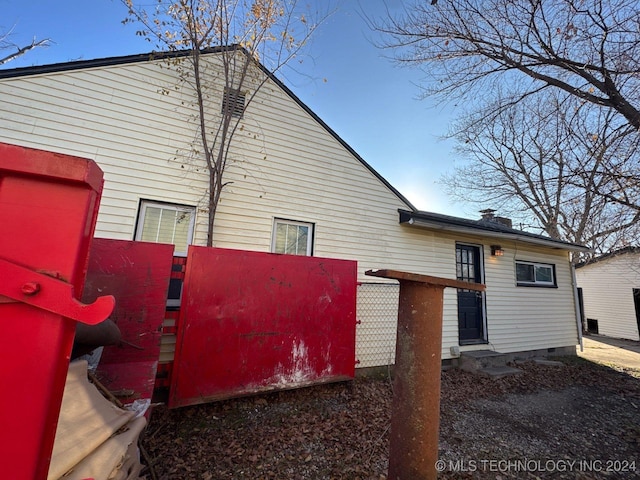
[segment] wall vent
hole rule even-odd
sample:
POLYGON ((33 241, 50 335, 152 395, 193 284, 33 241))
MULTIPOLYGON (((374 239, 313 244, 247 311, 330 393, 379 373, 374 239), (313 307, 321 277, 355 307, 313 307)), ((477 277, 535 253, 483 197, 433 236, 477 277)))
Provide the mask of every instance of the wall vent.
POLYGON ((242 117, 245 109, 245 94, 241 93, 239 90, 226 87, 225 86, 222 103, 221 113, 224 114, 230 113, 234 117, 242 117))

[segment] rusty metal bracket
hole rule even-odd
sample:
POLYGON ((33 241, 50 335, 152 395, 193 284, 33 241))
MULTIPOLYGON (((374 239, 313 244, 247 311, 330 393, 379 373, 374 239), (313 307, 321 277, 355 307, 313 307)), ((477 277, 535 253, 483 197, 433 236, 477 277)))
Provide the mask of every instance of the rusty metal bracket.
POLYGON ((394 279, 400 281, 407 281, 420 283, 431 286, 443 288, 448 287, 460 289, 466 289, 481 292, 486 290, 485 284, 472 283, 451 279, 407 272, 388 269, 381 269, 379 270, 369 270, 365 272, 365 275, 394 279))
POLYGON ((438 444, 439 438, 442 335, 444 289, 448 287, 483 292, 486 285, 401 271, 383 269, 366 271, 364 275, 393 279, 399 281, 398 317, 393 389, 393 402, 391 419, 388 478, 395 480, 436 480, 438 476, 438 444))
POLYGON ((99 297, 93 304, 84 304, 75 298, 72 285, 64 281, 30 269, 7 260, 0 258, 0 285, 0 303, 7 303, 3 296, 15 301, 23 303, 90 325, 98 324, 107 318, 112 312, 115 306, 115 300, 113 296, 107 296, 99 297))

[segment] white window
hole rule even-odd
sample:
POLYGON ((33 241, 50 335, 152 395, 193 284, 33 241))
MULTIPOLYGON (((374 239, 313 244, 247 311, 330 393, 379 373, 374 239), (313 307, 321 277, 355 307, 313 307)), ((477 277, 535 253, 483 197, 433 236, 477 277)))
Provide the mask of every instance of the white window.
POLYGON ((549 264, 521 261, 516 261, 516 280, 518 286, 537 286, 554 287, 556 286, 555 273, 555 265, 549 264))
POLYGON ((280 219, 275 219, 272 240, 272 246, 271 251, 274 253, 312 256, 313 224, 304 222, 292 221, 280 219))
POLYGON ((192 243, 195 217, 195 207, 161 203, 143 200, 140 207, 135 239, 141 241, 171 244, 175 245, 174 256, 187 256, 188 245, 192 243))

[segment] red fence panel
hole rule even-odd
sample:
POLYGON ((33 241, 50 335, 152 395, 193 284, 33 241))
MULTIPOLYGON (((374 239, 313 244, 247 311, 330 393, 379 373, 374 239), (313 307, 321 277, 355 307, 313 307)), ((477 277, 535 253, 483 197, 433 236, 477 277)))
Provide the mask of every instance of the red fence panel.
POLYGON ((353 261, 190 246, 189 251, 171 383, 169 407, 178 407, 271 390, 293 388, 317 383, 353 379, 355 367, 356 282, 357 264, 353 261))
POLYGON ((124 403, 139 399, 151 399, 153 391, 160 350, 160 340, 162 324, 164 318, 174 247, 167 244, 114 240, 95 238, 91 247, 86 285, 83 300, 92 301, 96 296, 108 294, 115 296, 116 306, 111 318, 120 329, 122 341, 119 346, 105 346, 96 375, 105 386, 116 393, 124 403))

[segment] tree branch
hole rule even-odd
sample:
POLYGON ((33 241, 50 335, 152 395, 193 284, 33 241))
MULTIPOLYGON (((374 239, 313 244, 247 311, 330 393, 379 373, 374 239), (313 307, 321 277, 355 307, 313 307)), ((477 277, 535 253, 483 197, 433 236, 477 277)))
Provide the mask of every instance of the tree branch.
MULTIPOLYGON (((18 50, 5 56, 0 58, 0 65, 3 65, 23 55, 29 51, 35 48, 40 47, 48 47, 51 43, 50 39, 45 39, 38 41, 34 38, 31 44, 21 47, 14 45, 10 46, 18 50)), ((10 48, 5 45, 4 48, 10 48)))

